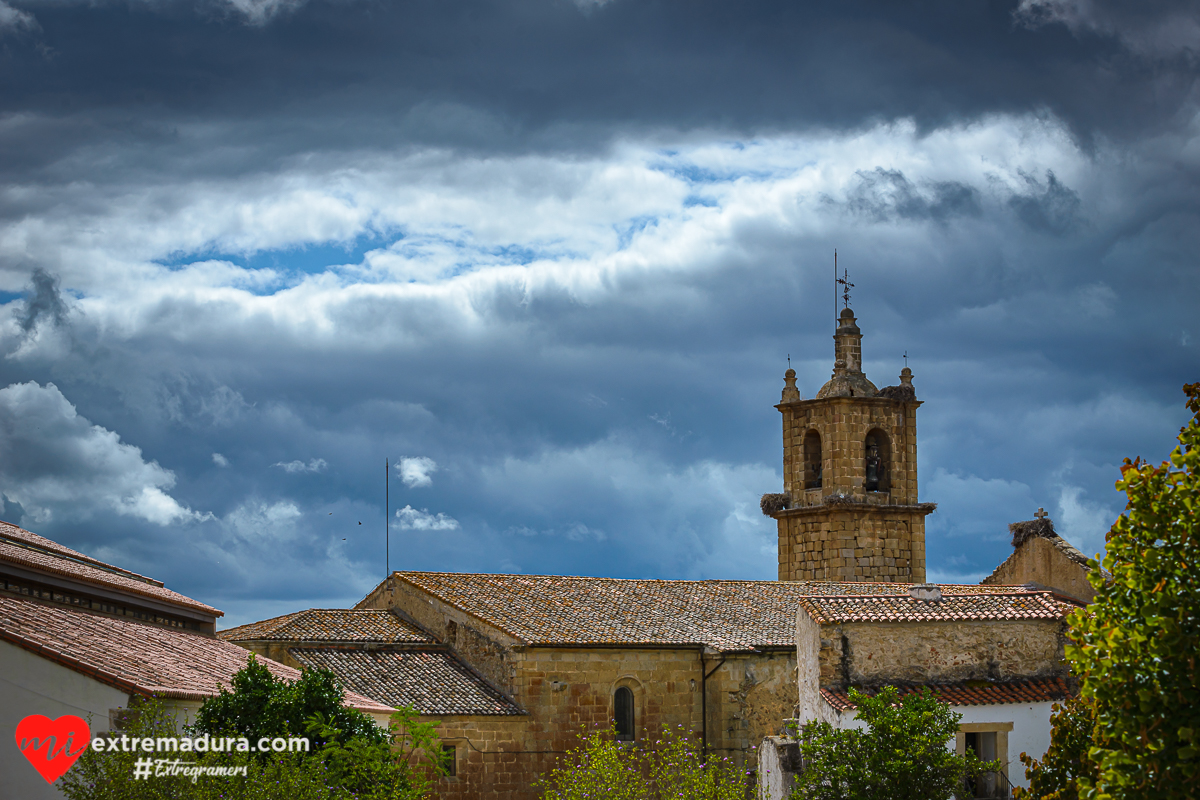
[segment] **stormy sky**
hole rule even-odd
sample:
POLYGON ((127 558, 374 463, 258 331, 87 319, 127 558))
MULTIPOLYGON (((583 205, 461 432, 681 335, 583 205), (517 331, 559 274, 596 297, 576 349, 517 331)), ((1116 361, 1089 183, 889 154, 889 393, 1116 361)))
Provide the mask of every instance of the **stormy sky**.
POLYGON ((229 625, 307 607, 347 606, 385 574, 385 459, 391 459, 392 568, 679 578, 775 578, 775 528, 757 498, 782 486, 779 399, 789 355, 808 398, 830 377, 834 249, 851 277, 869 379, 895 384, 906 351, 918 393, 921 499, 940 504, 927 526, 930 576, 976 582, 1011 552, 1006 526, 1044 506, 1070 541, 1092 555, 1124 503, 1113 487, 1123 457, 1165 458, 1185 417, 1181 384, 1200 379, 1200 6, 1196 2, 1088 0, 870 2, 651 0, 0 0, 0 483, 4 518, 225 609, 229 625))

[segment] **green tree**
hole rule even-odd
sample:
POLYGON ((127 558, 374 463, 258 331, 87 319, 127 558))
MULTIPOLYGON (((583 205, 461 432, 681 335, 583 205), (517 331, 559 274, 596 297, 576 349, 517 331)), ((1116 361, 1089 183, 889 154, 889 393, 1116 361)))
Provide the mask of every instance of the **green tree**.
POLYGON ((851 688, 850 697, 857 707, 857 717, 867 724, 865 729, 837 729, 824 722, 811 722, 800 731, 800 746, 805 765, 793 794, 794 800, 944 800, 957 790, 965 776, 1001 769, 999 762, 981 762, 973 752, 960 757, 946 746, 956 735, 961 717, 927 689, 902 696, 895 687, 885 687, 873 697, 851 688))
POLYGON ((1095 719, 1091 703, 1083 698, 1077 697, 1060 704, 1054 704, 1050 720, 1052 728, 1050 746, 1040 761, 1022 752, 1019 759, 1026 767, 1026 776, 1030 784, 1028 789, 1015 788, 1014 800, 1080 800, 1077 788, 1079 779, 1085 775, 1095 779, 1095 764, 1090 760, 1089 751, 1093 743, 1092 735, 1095 719))
POLYGON ((318 669, 304 670, 298 680, 291 682, 277 678, 251 653, 247 666, 233 676, 230 690, 222 689, 218 696, 209 699, 202 705, 193 728, 195 732, 215 735, 243 736, 256 741, 260 737, 314 735, 313 750, 319 749, 329 741, 326 735, 335 731, 344 739, 357 737, 380 744, 387 743, 387 734, 366 714, 343 706, 344 687, 331 671, 318 669), (318 716, 323 724, 316 731, 309 730, 309 720, 318 716))
POLYGON ((1127 507, 1108 532, 1105 559, 1088 576, 1097 591, 1094 603, 1070 616, 1072 644, 1065 651, 1080 681, 1080 694, 1092 704, 1095 716, 1092 745, 1087 755, 1097 771, 1078 776, 1079 797, 1086 800, 1181 799, 1200 795, 1200 762, 1197 735, 1200 730, 1200 683, 1197 676, 1197 655, 1200 650, 1200 584, 1195 580, 1200 563, 1200 526, 1200 383, 1184 386, 1192 419, 1180 432, 1179 445, 1160 466, 1126 459, 1117 488, 1127 493, 1127 507))
MULTIPOLYGON (((420 800, 430 793, 430 775, 441 771, 435 723, 422 723, 413 709, 403 708, 393 714, 389 731, 381 730, 369 716, 342 706, 343 689, 332 672, 306 671, 296 682, 278 681, 252 656, 247 666, 232 677, 232 691, 224 691, 202 704, 196 725, 186 728, 189 735, 245 737, 253 747, 261 737, 308 735, 313 744, 309 752, 278 753, 222 752, 161 754, 199 766, 244 766, 245 777, 206 777, 160 776, 136 780, 133 766, 146 753, 86 750, 58 786, 70 800, 213 800, 235 796, 246 800, 420 800), (415 769, 412 763, 424 759, 425 766, 415 769)), ((177 736, 177 717, 157 700, 142 702, 127 715, 128 727, 123 733, 132 738, 177 736)))

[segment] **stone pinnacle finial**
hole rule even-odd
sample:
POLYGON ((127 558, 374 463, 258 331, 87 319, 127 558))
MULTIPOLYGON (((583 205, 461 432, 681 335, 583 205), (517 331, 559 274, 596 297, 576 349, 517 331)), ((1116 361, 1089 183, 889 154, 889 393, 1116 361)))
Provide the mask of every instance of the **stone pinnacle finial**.
POLYGON ((782 398, 781 402, 788 402, 800 400, 800 393, 796 385, 796 373, 793 369, 789 367, 784 376, 786 385, 782 392, 782 398))
POLYGON ((912 383, 912 370, 905 365, 900 374, 900 380, 902 385, 909 386, 911 387, 912 383))

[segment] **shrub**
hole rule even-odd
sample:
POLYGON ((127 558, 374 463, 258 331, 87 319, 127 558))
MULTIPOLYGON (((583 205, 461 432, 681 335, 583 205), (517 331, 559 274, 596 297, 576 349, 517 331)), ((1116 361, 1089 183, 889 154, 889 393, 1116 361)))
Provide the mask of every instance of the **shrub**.
POLYGON ((640 748, 633 744, 616 741, 614 729, 599 729, 579 734, 580 744, 563 756, 558 766, 538 782, 542 800, 719 800, 741 800, 746 796, 749 776, 726 759, 704 761, 698 745, 680 728, 673 730, 664 725, 661 738, 649 748, 640 748))
POLYGON ((866 729, 836 729, 824 722, 811 722, 800 731, 800 748, 805 764, 793 794, 794 800, 945 800, 959 788, 965 776, 1000 770, 1000 762, 981 762, 973 752, 960 757, 946 746, 956 735, 961 717, 927 689, 901 697, 896 687, 886 687, 872 697, 851 688, 850 698, 858 708, 858 718, 866 723, 866 729))
POLYGON ((1200 791, 1200 692, 1197 657, 1200 647, 1200 586, 1195 579, 1200 546, 1200 383, 1184 386, 1192 419, 1179 433, 1179 445, 1160 466, 1126 460, 1116 487, 1127 494, 1127 507, 1108 533, 1103 564, 1094 564, 1088 579, 1097 590, 1093 604, 1070 615, 1072 644, 1065 651, 1094 717, 1087 759, 1091 766, 1077 774, 1078 796, 1090 800, 1128 800, 1151 797, 1172 800, 1195 797, 1200 791))

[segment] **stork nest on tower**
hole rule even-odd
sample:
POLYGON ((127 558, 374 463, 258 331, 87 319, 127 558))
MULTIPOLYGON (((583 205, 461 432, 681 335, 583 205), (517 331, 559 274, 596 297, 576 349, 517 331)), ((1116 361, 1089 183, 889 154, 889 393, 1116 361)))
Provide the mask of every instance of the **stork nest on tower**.
POLYGON ((784 493, 770 493, 763 494, 760 500, 760 507, 764 515, 769 516, 773 516, 781 511, 789 508, 792 500, 790 494, 784 493))

